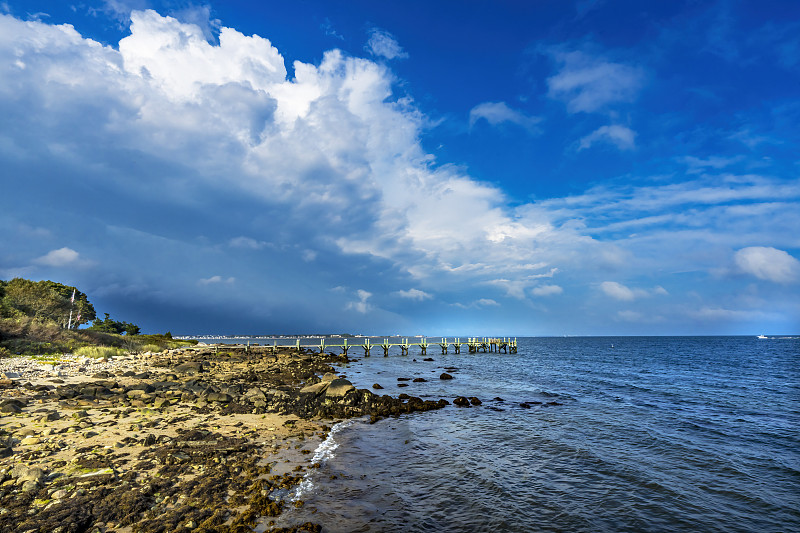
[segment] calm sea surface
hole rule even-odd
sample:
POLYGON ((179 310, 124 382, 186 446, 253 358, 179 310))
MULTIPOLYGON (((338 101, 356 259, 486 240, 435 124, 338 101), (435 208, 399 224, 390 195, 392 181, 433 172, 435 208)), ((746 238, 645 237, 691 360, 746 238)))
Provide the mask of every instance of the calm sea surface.
POLYGON ((323 465, 312 473, 295 496, 305 501, 304 507, 284 513, 284 523, 312 520, 333 532, 380 531, 800 531, 800 338, 714 337, 607 337, 599 338, 519 338, 519 354, 442 354, 431 346, 426 357, 413 347, 410 355, 383 357, 381 349, 364 359, 362 350, 349 352, 359 359, 339 369, 360 389, 380 383, 388 394, 406 393, 428 399, 476 396, 483 405, 469 408, 448 407, 443 410, 384 420, 372 425, 360 420, 338 424, 316 455, 323 465), (399 389, 397 377, 428 379, 399 389), (452 382, 438 380, 445 367, 454 367, 452 382))

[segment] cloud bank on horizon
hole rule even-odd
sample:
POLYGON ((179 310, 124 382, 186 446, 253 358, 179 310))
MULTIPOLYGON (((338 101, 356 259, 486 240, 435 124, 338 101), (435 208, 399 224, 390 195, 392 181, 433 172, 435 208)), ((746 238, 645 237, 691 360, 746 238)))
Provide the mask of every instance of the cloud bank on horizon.
MULTIPOLYGON (((796 131, 785 125, 800 117, 798 96, 755 94, 728 123, 706 112, 725 103, 705 78, 683 91, 687 107, 657 109, 658 91, 674 91, 679 75, 635 43, 625 50, 580 38, 542 44, 532 35, 524 53, 535 81, 515 100, 474 87, 472 105, 443 113, 416 98, 397 72, 417 59, 413 42, 400 42, 393 29, 371 25, 351 52, 332 44, 317 61, 288 61, 267 34, 245 33, 212 19, 209 7, 180 18, 149 9, 127 11, 129 34, 107 45, 69 26, 22 14, 6 4, 0 19, 0 149, 4 208, 0 214, 0 277, 47 278, 78 285, 94 299, 96 307, 153 329, 185 333, 319 332, 461 334, 656 334, 797 332, 800 325, 800 187, 796 131), (493 138, 473 163, 477 169, 491 160, 494 144, 512 138, 526 148, 560 141, 551 179, 538 168, 515 168, 525 179, 505 180, 502 163, 488 181, 472 174, 470 159, 444 159, 436 143, 473 146, 493 138), (572 173, 590 176, 564 191, 549 183, 573 161, 572 173)), ((759 53, 775 52, 772 71, 796 79, 796 61, 778 51, 798 44, 797 38, 777 28, 759 53)), ((756 52, 709 40, 708 55, 746 66, 756 52)), ((659 37, 663 44, 679 42, 669 26, 659 37)), ((329 19, 323 33, 335 34, 329 19)))

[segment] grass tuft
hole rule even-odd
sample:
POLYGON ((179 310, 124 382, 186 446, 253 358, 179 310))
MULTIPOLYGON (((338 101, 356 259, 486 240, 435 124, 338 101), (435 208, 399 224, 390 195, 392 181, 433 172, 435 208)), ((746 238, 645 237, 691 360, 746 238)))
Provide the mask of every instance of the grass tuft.
POLYGON ((123 349, 114 347, 104 346, 85 346, 79 348, 74 351, 74 355, 99 359, 102 358, 106 358, 123 355, 126 353, 123 349))

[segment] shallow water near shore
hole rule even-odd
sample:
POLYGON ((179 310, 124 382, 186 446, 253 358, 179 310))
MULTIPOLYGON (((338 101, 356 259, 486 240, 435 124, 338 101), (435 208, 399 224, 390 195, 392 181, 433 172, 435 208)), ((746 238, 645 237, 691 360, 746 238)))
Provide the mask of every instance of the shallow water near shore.
POLYGON ((371 424, 359 420, 332 431, 320 469, 313 471, 302 488, 303 508, 286 511, 280 522, 315 521, 330 531, 779 531, 800 530, 800 436, 800 354, 800 339, 757 339, 753 337, 609 337, 601 338, 519 338, 519 354, 439 354, 438 346, 420 354, 363 357, 339 369, 360 389, 380 383, 390 395, 404 393, 430 399, 476 396, 483 405, 412 414, 371 424), (438 379, 445 368, 454 368, 452 382, 438 379), (427 382, 397 381, 420 376, 427 382))

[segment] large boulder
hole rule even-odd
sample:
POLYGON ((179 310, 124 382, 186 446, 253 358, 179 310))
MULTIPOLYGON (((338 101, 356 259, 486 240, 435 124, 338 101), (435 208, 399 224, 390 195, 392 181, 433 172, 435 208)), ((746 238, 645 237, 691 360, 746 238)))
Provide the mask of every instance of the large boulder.
POLYGON ((356 390, 352 383, 345 379, 341 378, 338 378, 331 381, 326 391, 326 397, 335 398, 339 398, 343 397, 352 390, 356 390))

